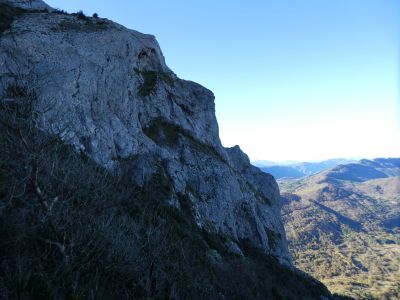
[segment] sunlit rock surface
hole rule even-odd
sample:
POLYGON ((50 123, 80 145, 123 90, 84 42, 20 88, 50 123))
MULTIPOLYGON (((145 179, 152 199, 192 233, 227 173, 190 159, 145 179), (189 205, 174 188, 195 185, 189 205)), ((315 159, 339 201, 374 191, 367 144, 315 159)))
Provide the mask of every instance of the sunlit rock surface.
MULTIPOLYGON (((110 170, 130 177, 142 187, 158 172, 162 172, 171 186, 170 204, 178 207, 177 194, 184 194, 190 199, 198 225, 210 231, 215 230, 230 237, 234 241, 247 239, 266 253, 275 256, 283 263, 290 264, 291 260, 281 219, 279 189, 273 177, 250 165, 248 157, 237 147, 225 149, 220 142, 215 110, 213 93, 196 83, 179 79, 167 66, 159 46, 154 36, 140 33, 104 19, 52 12, 43 1, 12 1, 21 8, 44 11, 16 16, 10 27, 0 34, 0 90, 4 99, 11 96, 6 92, 20 87, 35 98, 36 110, 41 129, 49 134, 56 135, 110 170)), ((236 246, 230 245, 237 252, 241 252, 236 246)))

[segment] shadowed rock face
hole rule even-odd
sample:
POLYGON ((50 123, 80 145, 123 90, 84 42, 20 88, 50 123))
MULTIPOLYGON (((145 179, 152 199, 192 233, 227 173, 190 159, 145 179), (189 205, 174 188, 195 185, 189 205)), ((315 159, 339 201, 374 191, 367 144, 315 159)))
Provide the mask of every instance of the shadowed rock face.
MULTIPOLYGON (((2 32, 0 43, 0 95, 3 100, 15 101, 27 95, 34 95, 35 110, 42 131, 59 137, 110 170, 131 178, 139 185, 143 186, 161 170, 172 191, 166 201, 179 208, 178 194, 185 194, 190 200, 198 226, 211 231, 217 231, 231 237, 233 241, 246 240, 285 263, 291 264, 285 234, 280 215, 279 189, 273 177, 250 165, 248 157, 237 147, 225 149, 221 145, 215 113, 214 96, 211 91, 193 82, 181 80, 167 67, 162 53, 154 37, 131 30, 105 19, 36 11, 16 16, 9 29, 2 32)), ((48 5, 38 1, 15 1, 11 1, 24 8, 46 9, 48 5)))

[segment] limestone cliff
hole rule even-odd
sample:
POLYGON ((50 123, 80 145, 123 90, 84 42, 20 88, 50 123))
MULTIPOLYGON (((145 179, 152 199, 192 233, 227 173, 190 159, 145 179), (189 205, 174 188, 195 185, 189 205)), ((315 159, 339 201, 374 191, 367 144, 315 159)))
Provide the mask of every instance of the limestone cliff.
POLYGON ((242 240, 248 240, 267 254, 277 257, 283 263, 291 265, 285 233, 280 215, 281 206, 278 186, 273 177, 250 165, 248 157, 237 147, 225 148, 221 145, 215 113, 213 93, 196 83, 179 79, 167 66, 159 46, 154 36, 143 34, 102 18, 89 18, 79 14, 65 14, 54 11, 41 1, 20 1, 9 1, 24 9, 24 13, 16 14, 9 27, 0 33, 0 95, 3 100, 14 101, 25 96, 24 90, 35 96, 35 111, 42 131, 59 137, 110 170, 131 178, 136 184, 143 186, 161 169, 171 186, 172 191, 165 200, 179 208, 178 194, 185 194, 190 200, 198 226, 209 231, 218 232, 230 237, 233 243, 242 240))

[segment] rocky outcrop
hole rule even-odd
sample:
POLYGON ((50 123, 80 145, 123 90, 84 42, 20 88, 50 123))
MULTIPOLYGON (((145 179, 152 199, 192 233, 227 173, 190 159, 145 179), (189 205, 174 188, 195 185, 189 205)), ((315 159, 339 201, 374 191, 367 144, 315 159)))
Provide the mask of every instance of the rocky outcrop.
POLYGON ((28 10, 47 10, 51 11, 53 9, 41 0, 2 0, 2 2, 12 2, 12 4, 16 7, 17 7, 28 10))
MULTIPOLYGON (((105 19, 87 17, 81 14, 66 14, 51 10, 41 1, 9 1, 27 10, 16 16, 9 28, 0 33, 0 95, 3 101, 33 100, 40 129, 48 134, 56 135, 110 170, 132 178, 135 183, 143 187, 160 172, 171 189, 166 201, 180 208, 179 194, 190 200, 197 225, 209 231, 216 231, 230 237, 233 242, 247 240, 267 253, 276 257, 283 263, 291 264, 285 234, 280 215, 280 204, 279 189, 273 177, 250 165, 248 157, 237 147, 225 149, 221 145, 215 113, 213 93, 196 83, 179 79, 167 66, 159 46, 154 37, 131 30, 105 19)), ((230 245, 237 252, 241 252, 236 246, 230 245)))

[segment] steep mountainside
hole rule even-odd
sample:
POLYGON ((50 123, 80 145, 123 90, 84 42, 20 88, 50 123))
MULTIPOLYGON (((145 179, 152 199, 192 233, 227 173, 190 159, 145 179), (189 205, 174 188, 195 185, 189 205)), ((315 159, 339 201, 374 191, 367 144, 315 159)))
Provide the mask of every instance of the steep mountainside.
POLYGON ((224 149, 220 142, 212 92, 195 83, 179 79, 166 65, 161 51, 154 37, 131 30, 105 19, 85 16, 81 13, 69 14, 51 9, 41 1, 8 1, 0 0, 0 94, 1 100, 0 231, 0 293, 4 298, 43 299, 109 299, 113 298, 178 299, 313 299, 332 298, 328 290, 320 283, 292 267, 280 211, 281 207, 279 189, 273 177, 250 165, 249 158, 237 147, 224 149))
POLYGON ((282 192, 283 208, 282 213, 289 241, 289 246, 296 265, 301 269, 312 274, 325 283, 331 290, 353 296, 361 299, 375 297, 379 299, 393 299, 400 296, 400 268, 400 176, 388 177, 389 175, 398 175, 399 159, 377 159, 372 161, 364 160, 357 164, 342 165, 312 176, 295 180, 281 179, 279 183, 282 192))

